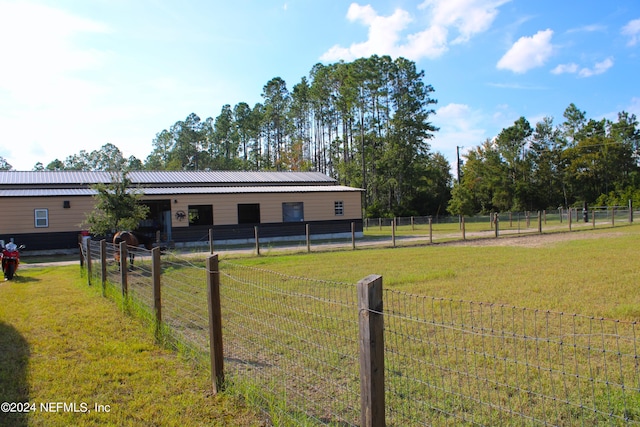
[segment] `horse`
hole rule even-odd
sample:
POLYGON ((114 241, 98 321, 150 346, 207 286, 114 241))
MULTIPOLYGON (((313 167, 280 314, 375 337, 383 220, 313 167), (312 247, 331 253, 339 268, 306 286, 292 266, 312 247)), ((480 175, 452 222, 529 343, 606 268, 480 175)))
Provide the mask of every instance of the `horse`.
MULTIPOLYGON (((142 244, 147 249, 152 249, 152 239, 142 234, 130 231, 118 231, 113 238, 113 244, 118 245, 122 242, 126 243, 128 250, 130 267, 133 268, 135 256, 135 251, 130 249, 134 249, 138 247, 142 244)), ((114 254, 115 260, 120 268, 120 251, 116 250, 114 254)))

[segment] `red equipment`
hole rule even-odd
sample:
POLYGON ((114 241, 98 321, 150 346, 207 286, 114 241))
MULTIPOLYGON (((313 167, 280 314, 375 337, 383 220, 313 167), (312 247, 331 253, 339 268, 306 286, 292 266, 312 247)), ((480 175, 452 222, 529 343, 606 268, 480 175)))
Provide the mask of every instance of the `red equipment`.
POLYGON ((15 243, 11 242, 5 245, 2 252, 2 269, 4 274, 5 280, 12 280, 14 276, 19 265, 20 255, 19 251, 25 247, 22 244, 19 248, 15 243))

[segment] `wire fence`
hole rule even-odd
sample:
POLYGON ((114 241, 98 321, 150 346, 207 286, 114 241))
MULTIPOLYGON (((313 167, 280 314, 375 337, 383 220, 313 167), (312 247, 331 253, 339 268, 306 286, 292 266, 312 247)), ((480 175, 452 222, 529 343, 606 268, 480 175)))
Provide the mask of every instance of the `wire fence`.
POLYGON ((524 212, 505 212, 461 217, 455 216, 418 216, 387 218, 365 218, 363 222, 364 231, 367 236, 391 239, 394 246, 430 242, 439 242, 498 237, 506 235, 529 234, 568 231, 596 228, 603 228, 632 223, 636 213, 630 203, 628 206, 591 207, 585 210, 578 208, 524 212))
MULTIPOLYGON (((637 323, 492 304, 418 296, 388 289, 383 292, 383 309, 363 312, 358 303, 358 292, 354 284, 295 277, 221 260, 219 270, 226 382, 249 400, 263 408, 272 425, 364 425, 361 421, 361 346, 358 320, 363 314, 384 316, 384 381, 385 423, 389 426, 446 425, 640 425, 640 359, 637 323)), ((177 347, 192 349, 206 361, 209 350, 206 260, 168 253, 161 260, 161 305, 162 327, 167 329, 177 347)), ((133 266, 125 267, 128 304, 145 309, 150 319, 159 312, 154 294, 152 253, 136 247, 133 266)), ((107 289, 121 290, 122 270, 115 261, 117 249, 112 244, 89 241, 86 257, 92 283, 104 282, 107 289)))

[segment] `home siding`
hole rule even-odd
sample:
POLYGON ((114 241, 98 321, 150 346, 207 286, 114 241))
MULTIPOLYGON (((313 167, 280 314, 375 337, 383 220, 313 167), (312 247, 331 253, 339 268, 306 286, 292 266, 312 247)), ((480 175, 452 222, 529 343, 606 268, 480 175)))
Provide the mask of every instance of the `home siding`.
POLYGON ((2 215, 0 215, 0 234, 4 236, 13 233, 34 233, 39 234, 65 232, 73 232, 77 233, 82 230, 82 224, 87 213, 93 209, 94 201, 92 197, 73 197, 65 196, 63 197, 3 197, 1 201, 2 205, 2 215), (48 227, 35 227, 35 209, 48 209, 48 227), (70 207, 65 209, 63 206, 64 201, 69 201, 70 207))
POLYGON ((350 220, 362 218, 361 207, 361 193, 357 191, 347 192, 290 193, 228 194, 202 195, 190 195, 174 196, 172 205, 173 228, 189 227, 188 220, 179 221, 175 220, 177 211, 188 212, 189 205, 213 205, 213 217, 214 225, 238 225, 238 215, 237 208, 238 204, 247 204, 251 203, 260 205, 260 223, 282 223, 282 203, 291 202, 302 202, 303 204, 305 222, 312 221, 350 220), (344 211, 342 216, 335 216, 335 201, 343 201, 344 211))

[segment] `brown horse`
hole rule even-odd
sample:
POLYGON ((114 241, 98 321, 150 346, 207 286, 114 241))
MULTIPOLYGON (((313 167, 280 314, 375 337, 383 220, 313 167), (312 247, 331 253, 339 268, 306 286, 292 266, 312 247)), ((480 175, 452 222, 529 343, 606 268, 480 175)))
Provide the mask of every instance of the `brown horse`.
MULTIPOLYGON (((152 249, 152 240, 141 234, 129 231, 119 231, 114 235, 113 240, 114 245, 118 245, 122 242, 125 242, 127 246, 129 257, 130 267, 133 268, 135 253, 135 248, 139 247, 142 243, 146 249, 152 249)), ((120 267, 120 251, 116 250, 114 254, 115 261, 116 261, 120 267)))

